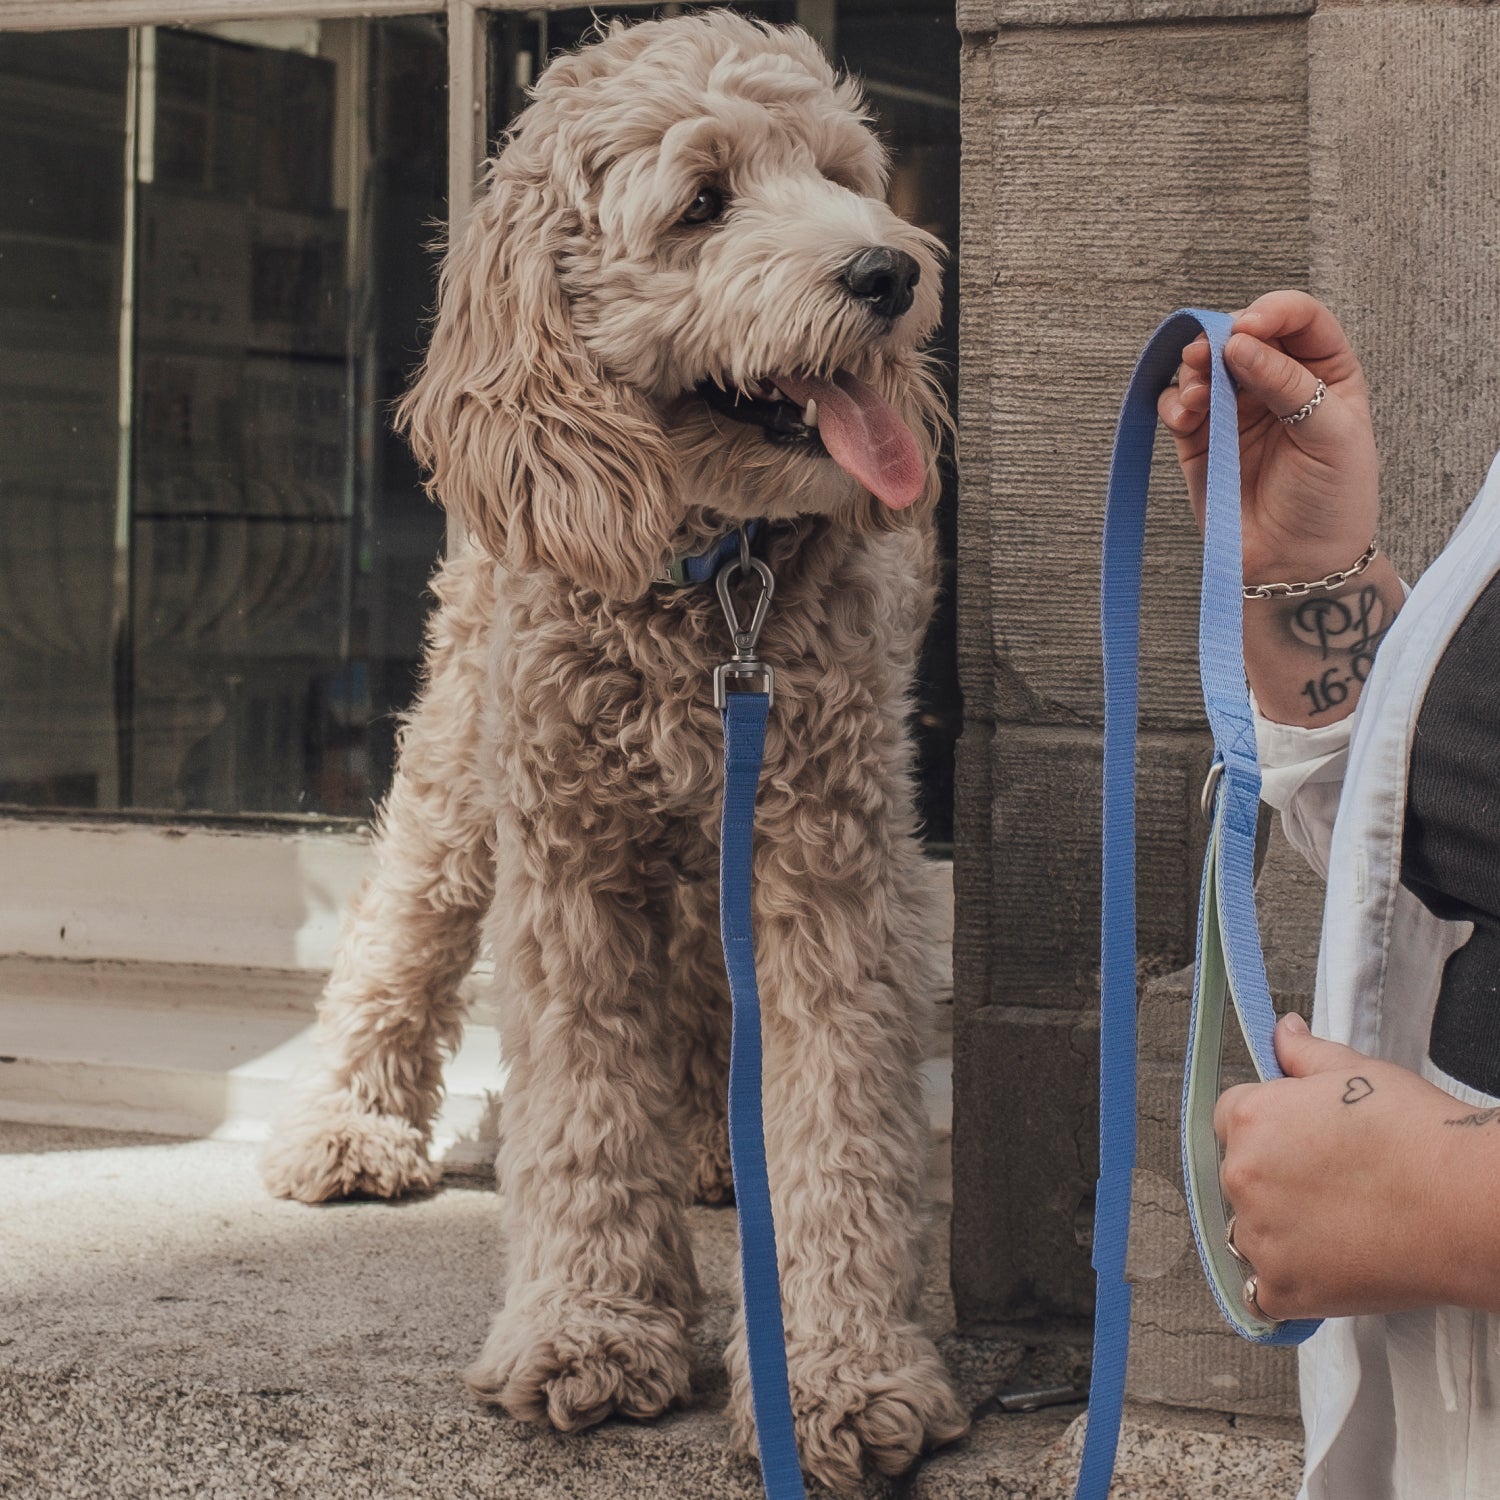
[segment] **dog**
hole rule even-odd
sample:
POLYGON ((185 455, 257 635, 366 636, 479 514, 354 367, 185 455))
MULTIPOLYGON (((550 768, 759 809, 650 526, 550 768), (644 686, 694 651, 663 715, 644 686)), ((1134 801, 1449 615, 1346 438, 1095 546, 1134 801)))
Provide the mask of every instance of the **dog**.
MULTIPOLYGON (((471 218, 446 252, 429 350, 397 416, 436 496, 472 539, 436 576, 422 692, 403 725, 397 774, 377 821, 376 871, 354 904, 318 1015, 325 1073, 280 1124, 262 1165, 271 1192, 304 1201, 428 1191, 439 1176, 427 1153, 445 1059, 461 1035, 460 983, 487 938, 501 988, 505 1086, 497 1173, 507 1222, 507 1296, 467 1380, 480 1399, 571 1433, 613 1414, 650 1419, 689 1397, 688 1327, 700 1294, 683 1206, 731 1196, 725 1117, 729 1010, 716 913, 722 737, 710 679, 732 646, 714 589, 659 582, 671 558, 700 553, 749 520, 776 587, 758 652, 777 672, 756 821, 754 914, 764 1016, 766 1140, 780 1255, 792 1401, 803 1467, 837 1489, 857 1485, 868 1466, 895 1475, 966 1427, 936 1348, 916 1320, 927 1130, 918 1073, 929 1006, 945 985, 939 903, 917 836, 907 721, 915 662, 934 595, 933 511, 946 409, 924 344, 939 320, 939 243, 885 206, 886 161, 855 82, 837 75, 810 36, 720 11, 609 29, 547 67, 491 163, 471 218)), ((743 1321, 727 1351, 735 1443, 754 1451, 743 1321)))

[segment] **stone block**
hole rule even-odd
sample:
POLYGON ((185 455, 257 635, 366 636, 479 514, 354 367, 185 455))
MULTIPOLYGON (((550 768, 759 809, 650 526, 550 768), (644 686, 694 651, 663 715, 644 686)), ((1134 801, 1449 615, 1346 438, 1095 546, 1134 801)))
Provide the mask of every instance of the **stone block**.
POLYGON ((1073 1012, 989 1008, 955 1016, 954 1061, 955 1088, 953 1261, 955 1298, 960 1328, 971 1329, 1018 1318, 1086 1315, 1093 1304, 1093 1275, 1089 1260, 1094 1184, 1097 1174, 1098 1015, 1073 1012))
MULTIPOLYGON (((993 740, 992 905, 988 1003, 1078 1007, 1095 1002, 1100 934, 1101 741, 1093 731, 1001 725, 993 740)), ((1197 810, 1202 783, 1210 757, 1206 734, 1145 735, 1141 743, 1138 768, 1138 947, 1142 962, 1158 972, 1178 966, 1191 956, 1205 826, 1197 810)))
POLYGON ((1219 1312, 1194 1255, 1189 1272, 1137 1284, 1133 1289, 1132 1332, 1126 1387, 1133 1399, 1157 1401, 1172 1406, 1267 1417, 1295 1417, 1299 1411, 1296 1353, 1291 1349, 1253 1345, 1233 1334, 1219 1312))
MULTIPOLYGON (((1323 883, 1285 839, 1276 820, 1272 820, 1266 855, 1257 879, 1257 910, 1272 1001, 1278 1014, 1294 1008, 1310 1019, 1315 980, 1324 891, 1323 883)), ((1180 1065, 1185 1051, 1193 972, 1191 965, 1151 980, 1143 991, 1139 1016, 1139 1048, 1142 1058, 1180 1065)), ((1240 1047, 1239 1033, 1231 1028, 1231 1047, 1240 1047)))
POLYGON ((1500 90, 1500 14, 1492 5, 1361 6, 1320 9, 1309 25, 1313 289, 1333 306, 1349 330, 1368 374, 1382 463, 1383 536, 1399 567, 1413 578, 1434 558, 1481 483, 1500 434, 1500 261, 1495 242, 1496 205, 1500 200, 1500 90))
POLYGON ((1286 840, 1277 817, 1272 819, 1267 852, 1256 881, 1257 909, 1269 984, 1277 1011, 1296 1008, 1309 1017, 1315 984, 1325 890, 1324 880, 1286 840))
POLYGON ((958 835, 954 853, 954 1005, 956 1012, 988 1004, 997 927, 993 919, 993 891, 994 871, 989 840, 981 834, 991 823, 993 799, 992 782, 993 726, 970 719, 966 723, 955 750, 955 830, 958 835), (964 836, 971 829, 982 836, 964 836))
MULTIPOLYGON (((994 332, 989 305, 997 248, 991 225, 997 163, 985 133, 964 130, 961 142, 961 176, 963 192, 958 269, 960 373, 957 418, 957 447, 959 491, 956 574, 959 605, 955 637, 966 727, 994 721, 994 697, 989 520, 984 486, 973 482, 991 468, 990 372, 994 362, 994 332)), ((964 46, 960 77, 962 118, 967 118, 987 107, 987 50, 964 46)))
MULTIPOLYGON (((984 328, 984 342, 965 344, 964 379, 988 390, 988 413, 975 410, 981 390, 967 392, 965 502, 987 521, 996 717, 1032 723, 1098 724, 1102 710, 1097 618, 1097 575, 1105 477, 1116 411, 1134 357, 1157 320, 1182 302, 1233 307, 1267 286, 1305 279, 1308 210, 1302 141, 1306 79, 1302 21, 1005 31, 965 49, 965 164, 984 163, 989 202, 973 209, 993 245, 982 272, 966 273, 965 328, 984 328)), ((1202 723, 1195 660, 1199 542, 1169 456, 1162 453, 1152 514, 1144 654, 1143 725, 1188 729, 1202 723)))
POLYGON ((1313 11, 1315 0, 958 0, 958 21, 960 32, 990 32, 1002 26, 1017 27, 1108 26, 1133 23, 1190 20, 1237 20, 1303 14, 1313 11))
MULTIPOLYGON (((1135 1284, 1128 1383, 1132 1397, 1180 1406, 1261 1416, 1293 1417, 1298 1411, 1295 1358, 1290 1351, 1263 1349, 1244 1342, 1227 1327, 1208 1289, 1195 1251, 1183 1191, 1180 1150, 1182 1072, 1192 985, 1191 966, 1149 982, 1141 1001, 1137 1164, 1128 1273, 1135 1284)), ((1310 1015, 1323 884, 1274 826, 1257 883, 1257 902, 1273 1002, 1279 1012, 1293 1008, 1310 1015)), ((1221 1075, 1224 1087, 1253 1080, 1254 1074, 1241 1035, 1229 1026, 1221 1075)))
MULTIPOLYGON (((1128 1275, 1134 1285, 1128 1387, 1131 1397, 1179 1406, 1262 1416, 1294 1416, 1297 1410, 1295 1357, 1292 1351, 1260 1348, 1242 1340, 1225 1324, 1204 1278, 1194 1246, 1182 1186, 1179 1140, 1181 1112, 1181 1044, 1171 1062, 1142 1059, 1139 1082, 1138 1146, 1128 1275)), ((1237 1033, 1229 1039, 1223 1073, 1224 1087, 1253 1080, 1254 1074, 1237 1033)))

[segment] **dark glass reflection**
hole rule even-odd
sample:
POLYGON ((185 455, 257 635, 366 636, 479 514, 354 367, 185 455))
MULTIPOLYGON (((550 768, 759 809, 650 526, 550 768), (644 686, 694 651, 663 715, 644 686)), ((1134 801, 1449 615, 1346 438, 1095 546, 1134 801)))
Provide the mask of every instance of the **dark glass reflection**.
POLYGON ((446 55, 443 26, 428 17, 0 37, 0 673, 0 803, 54 807, 365 816, 389 783, 397 712, 411 700, 420 648, 424 589, 445 528, 390 427, 389 410, 417 357, 434 289, 433 239, 446 211, 446 55))
POLYGON ((0 35, 0 502, 0 802, 87 807, 115 804, 118 792, 112 648, 116 506, 120 459, 119 400, 122 260, 125 189, 128 32, 115 30, 65 35, 0 35))
POLYGON ((389 429, 388 410, 414 359, 432 293, 431 226, 442 218, 446 185, 444 33, 434 21, 320 23, 314 50, 252 45, 191 32, 156 33, 154 129, 139 194, 132 606, 134 628, 129 777, 136 806, 232 811, 365 814, 389 783, 395 712, 412 697, 424 584, 442 541, 442 515, 422 501, 413 470, 389 429))

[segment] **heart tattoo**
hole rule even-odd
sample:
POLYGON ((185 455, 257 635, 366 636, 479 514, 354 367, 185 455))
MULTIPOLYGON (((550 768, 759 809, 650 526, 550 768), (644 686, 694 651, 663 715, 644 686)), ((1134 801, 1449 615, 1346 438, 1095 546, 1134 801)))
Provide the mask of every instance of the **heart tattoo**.
POLYGON ((1349 1079, 1341 1100, 1345 1104, 1356 1104, 1374 1092, 1373 1086, 1368 1079, 1362 1076, 1356 1076, 1349 1079))

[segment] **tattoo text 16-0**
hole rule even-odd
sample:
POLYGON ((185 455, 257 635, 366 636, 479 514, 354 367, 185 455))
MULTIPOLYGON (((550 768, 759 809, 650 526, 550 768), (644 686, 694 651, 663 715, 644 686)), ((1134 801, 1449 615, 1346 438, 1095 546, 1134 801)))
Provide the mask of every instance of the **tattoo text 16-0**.
POLYGON ((1370 672, 1375 655, 1394 618, 1376 586, 1367 583, 1348 595, 1307 597, 1283 606, 1285 627, 1292 641, 1307 651, 1316 651, 1320 662, 1328 664, 1305 681, 1300 694, 1309 700, 1308 717, 1316 717, 1347 701, 1351 690, 1363 685, 1370 672))

